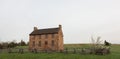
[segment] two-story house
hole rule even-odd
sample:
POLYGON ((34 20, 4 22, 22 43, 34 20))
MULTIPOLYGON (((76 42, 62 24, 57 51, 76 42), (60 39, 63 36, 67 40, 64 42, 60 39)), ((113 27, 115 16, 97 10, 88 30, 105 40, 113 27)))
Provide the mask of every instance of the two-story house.
POLYGON ((35 49, 40 50, 48 50, 61 51, 64 49, 63 44, 63 36, 62 27, 60 24, 59 27, 53 28, 39 29, 36 27, 35 26, 33 32, 29 34, 29 50, 35 49))

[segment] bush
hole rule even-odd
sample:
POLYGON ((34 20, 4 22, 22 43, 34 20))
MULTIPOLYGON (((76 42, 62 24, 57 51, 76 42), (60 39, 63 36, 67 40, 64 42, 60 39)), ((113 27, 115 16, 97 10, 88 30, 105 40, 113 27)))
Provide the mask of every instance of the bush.
POLYGON ((104 45, 105 43, 105 46, 101 44, 101 40, 99 39, 102 37, 97 37, 97 38, 96 42, 92 37, 92 42, 93 44, 92 49, 94 50, 91 50, 93 53, 102 55, 107 54, 111 53, 110 52, 110 46, 109 48, 110 44, 110 43, 105 40, 104 45), (107 47, 106 48, 106 46, 107 46, 107 47))
POLYGON ((11 42, 8 44, 8 48, 13 48, 17 46, 17 44, 13 42, 11 42))
POLYGON ((111 44, 105 40, 104 43, 105 46, 110 46, 111 44))
POLYGON ((21 46, 26 46, 27 45, 22 39, 21 42, 18 44, 21 46))
POLYGON ((13 48, 19 45, 13 40, 12 42, 4 42, 0 43, 0 49, 13 48))
POLYGON ((3 46, 0 42, 0 49, 4 48, 3 47, 3 46))

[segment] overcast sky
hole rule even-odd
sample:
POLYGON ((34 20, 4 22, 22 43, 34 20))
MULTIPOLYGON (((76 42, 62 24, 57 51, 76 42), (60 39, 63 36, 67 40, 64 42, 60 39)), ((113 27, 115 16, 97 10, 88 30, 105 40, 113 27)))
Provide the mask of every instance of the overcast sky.
POLYGON ((95 37, 94 38, 98 36, 101 36, 101 40, 106 40, 112 43, 120 43, 120 0, 0 0, 0 41, 10 41, 15 40, 19 42, 21 39, 25 41, 29 41, 29 35, 33 30, 34 25, 40 29, 45 28, 58 27, 59 24, 63 25, 62 26, 63 31, 64 35, 64 43, 90 43, 91 41, 91 36, 95 37))

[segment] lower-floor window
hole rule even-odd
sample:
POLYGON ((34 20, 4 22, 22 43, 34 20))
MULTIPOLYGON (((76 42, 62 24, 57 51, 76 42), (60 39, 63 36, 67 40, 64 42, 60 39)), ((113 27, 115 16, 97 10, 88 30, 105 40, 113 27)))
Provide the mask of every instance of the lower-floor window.
POLYGON ((49 44, 47 43, 49 42, 45 41, 45 45, 49 44))
POLYGON ((39 47, 41 47, 41 41, 39 41, 38 44, 39 47))
POLYGON ((32 46, 35 46, 35 41, 33 41, 32 44, 32 46))

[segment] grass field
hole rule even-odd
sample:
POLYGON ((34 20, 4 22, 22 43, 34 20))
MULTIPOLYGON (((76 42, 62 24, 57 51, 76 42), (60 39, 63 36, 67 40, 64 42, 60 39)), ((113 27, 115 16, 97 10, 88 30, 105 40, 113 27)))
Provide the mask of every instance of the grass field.
MULTIPOLYGON (((111 54, 107 55, 88 55, 76 54, 68 53, 70 54, 60 53, 36 53, 38 54, 27 52, 22 54, 18 53, 10 53, 10 54, 6 52, 1 52, 0 55, 0 59, 120 59, 120 45, 112 45, 111 48, 111 54)), ((67 44, 66 43, 65 48, 82 48, 89 47, 89 45, 87 44, 67 44)), ((24 46, 25 47, 19 47, 22 48, 28 48, 24 46)))

